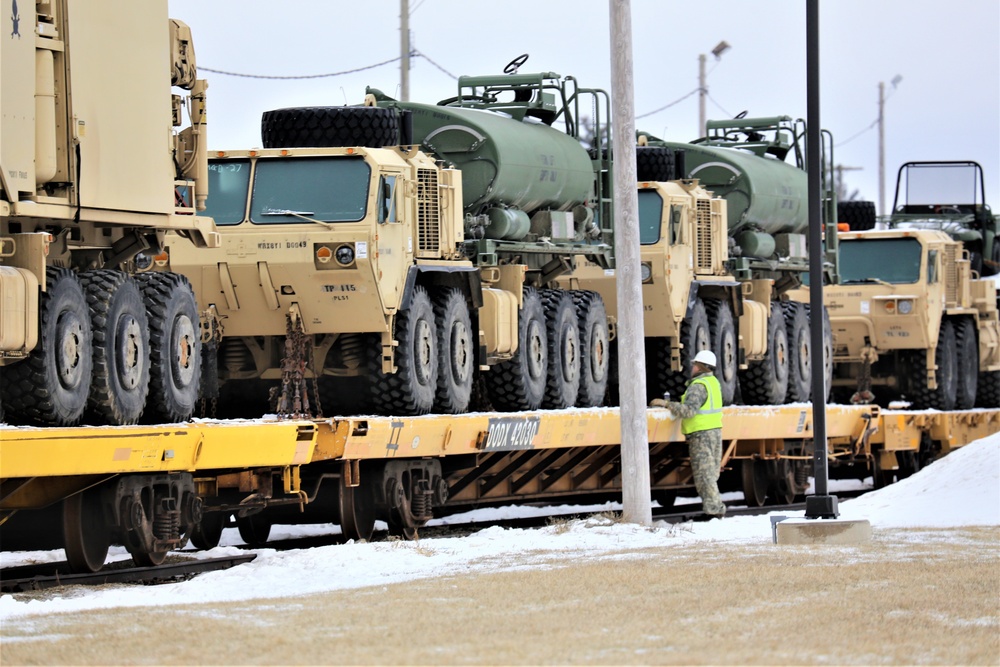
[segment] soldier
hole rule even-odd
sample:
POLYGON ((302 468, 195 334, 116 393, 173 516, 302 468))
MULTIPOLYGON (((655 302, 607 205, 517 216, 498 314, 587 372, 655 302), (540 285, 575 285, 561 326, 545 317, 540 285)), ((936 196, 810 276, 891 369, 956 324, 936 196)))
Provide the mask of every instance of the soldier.
POLYGON ((713 373, 717 362, 715 354, 707 349, 697 352, 692 362, 691 379, 687 383, 687 388, 680 402, 666 402, 665 406, 675 418, 681 418, 683 432, 689 446, 691 465, 696 488, 703 502, 703 510, 709 518, 722 518, 727 510, 720 496, 717 483, 720 474, 722 451, 722 401, 720 383, 713 373))

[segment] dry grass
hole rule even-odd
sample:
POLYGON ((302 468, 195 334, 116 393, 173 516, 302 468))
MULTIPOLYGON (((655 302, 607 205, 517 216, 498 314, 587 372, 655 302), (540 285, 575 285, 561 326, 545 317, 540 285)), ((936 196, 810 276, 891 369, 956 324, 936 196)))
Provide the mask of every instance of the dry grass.
POLYGON ((3 625, 0 664, 21 664, 907 664, 1000 664, 1000 528, 939 531, 878 531, 872 544, 854 547, 801 547, 702 543, 653 551, 624 552, 600 559, 566 563, 555 554, 530 557, 541 569, 440 578, 381 587, 251 603, 113 610, 17 619, 3 625))

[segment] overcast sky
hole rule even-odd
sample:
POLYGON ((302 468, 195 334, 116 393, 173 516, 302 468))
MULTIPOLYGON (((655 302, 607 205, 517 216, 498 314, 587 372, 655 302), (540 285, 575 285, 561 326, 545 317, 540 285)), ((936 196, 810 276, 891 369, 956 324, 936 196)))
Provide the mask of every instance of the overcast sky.
MULTIPOLYGON (((834 135, 836 163, 861 170, 846 172, 845 181, 865 199, 878 200, 878 84, 885 81, 886 198, 891 206, 897 167, 907 160, 976 160, 985 170, 988 203, 1000 210, 1000 2, 993 0, 821 0, 821 120, 834 135), (903 78, 894 90, 890 82, 898 75, 903 78)), ((806 117, 805 6, 804 0, 632 0, 635 112, 641 117, 697 89, 698 53, 708 54, 708 118, 725 118, 747 109, 750 116, 784 115, 806 117), (732 46, 717 62, 710 52, 723 39, 732 46)), ((608 0, 410 0, 412 47, 426 56, 412 60, 410 100, 434 103, 457 92, 454 76, 499 73, 505 64, 523 52, 532 56, 522 71, 551 71, 576 77, 582 86, 610 89, 608 0)), ((279 4, 257 0, 169 0, 170 15, 191 25, 200 67, 257 75, 298 76, 355 70, 400 57, 399 0, 289 0, 279 4)), ((367 84, 398 97, 399 61, 352 74, 291 82, 200 73, 209 80, 210 147, 234 149, 260 146, 259 114, 274 107, 360 104, 367 84)), ((668 109, 637 119, 636 127, 677 142, 697 137, 698 99, 692 95, 668 109)))

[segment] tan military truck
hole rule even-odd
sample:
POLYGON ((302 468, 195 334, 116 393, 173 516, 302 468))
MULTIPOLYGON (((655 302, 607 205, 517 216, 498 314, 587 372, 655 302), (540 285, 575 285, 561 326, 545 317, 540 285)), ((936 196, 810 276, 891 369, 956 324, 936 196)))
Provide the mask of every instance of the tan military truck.
POLYGON ((75 425, 85 418, 90 423, 130 424, 142 418, 151 421, 183 421, 191 415, 198 395, 200 347, 199 317, 193 294, 181 276, 165 273, 135 275, 150 268, 168 230, 177 232, 186 244, 206 245, 215 241, 212 220, 194 215, 207 195, 205 139, 205 81, 197 80, 192 35, 183 23, 168 19, 166 0, 139 3, 100 1, 82 3, 56 0, 6 4, 0 52, 3 109, 0 141, 0 392, 7 419, 13 423, 75 425), (172 85, 190 92, 173 95, 172 85))
POLYGON ((546 74, 461 78, 459 88, 488 86, 520 94, 501 114, 486 108, 466 109, 454 100, 438 105, 399 103, 371 93, 367 106, 281 109, 263 114, 263 150, 212 151, 209 168, 211 192, 207 211, 218 223, 223 242, 217 250, 200 250, 178 240, 168 242, 169 268, 188 277, 203 308, 211 309, 220 334, 216 358, 205 363, 218 371, 223 414, 260 414, 269 382, 279 395, 279 412, 317 412, 342 414, 373 411, 390 414, 459 413, 469 409, 477 373, 494 409, 511 410, 599 405, 605 396, 609 332, 603 304, 595 293, 554 289, 554 282, 574 255, 609 256, 611 249, 593 223, 598 200, 595 182, 603 162, 593 161, 574 135, 549 126, 568 80, 546 74))
POLYGON ((840 400, 874 400, 883 405, 894 399, 905 399, 915 408, 948 410, 1000 406, 1000 332, 997 285, 991 280, 976 279, 971 270, 969 253, 944 231, 928 229, 894 229, 840 233, 841 284, 824 287, 824 298, 831 317, 834 342, 834 395, 840 400))

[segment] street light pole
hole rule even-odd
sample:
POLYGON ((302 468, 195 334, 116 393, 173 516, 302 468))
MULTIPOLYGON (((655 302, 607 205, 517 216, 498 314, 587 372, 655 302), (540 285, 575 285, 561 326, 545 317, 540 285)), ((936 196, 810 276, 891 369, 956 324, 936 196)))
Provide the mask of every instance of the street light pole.
MULTIPOLYGON (((706 54, 699 54, 699 82, 698 86, 699 96, 699 129, 701 137, 707 136, 706 111, 707 83, 706 79, 707 77, 705 66, 706 62, 706 54)), ((714 47, 711 52, 715 57, 716 61, 720 60, 723 53, 732 47, 723 39, 714 47)))
POLYGON ((879 82, 878 86, 879 94, 878 117, 879 161, 879 215, 886 215, 885 204, 885 169, 884 126, 884 82, 879 82))

